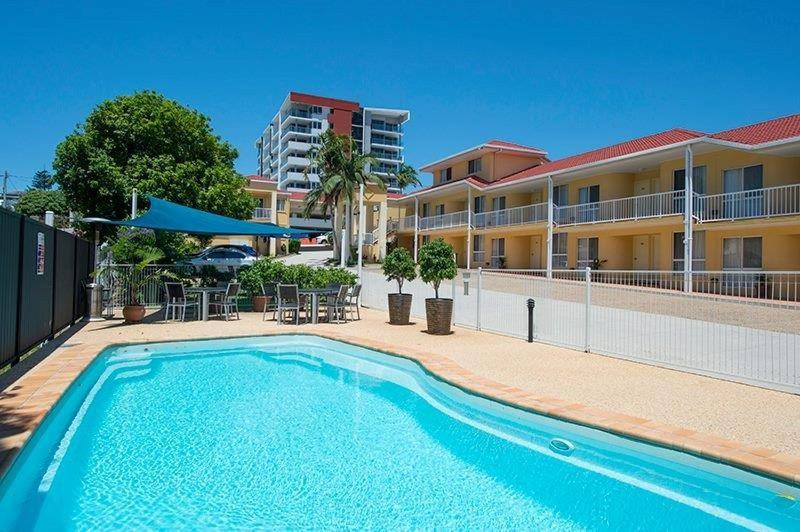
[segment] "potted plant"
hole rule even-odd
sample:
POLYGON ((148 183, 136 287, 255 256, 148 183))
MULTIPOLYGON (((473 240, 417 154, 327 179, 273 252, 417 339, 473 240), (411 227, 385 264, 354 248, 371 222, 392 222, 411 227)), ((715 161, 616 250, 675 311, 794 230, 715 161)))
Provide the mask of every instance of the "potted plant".
POLYGON ((127 323, 138 323, 144 318, 146 311, 145 307, 141 303, 142 291, 148 283, 159 282, 164 278, 175 278, 174 274, 161 268, 155 268, 155 264, 164 258, 163 252, 156 248, 145 248, 139 254, 139 261, 133 264, 130 268, 116 269, 114 265, 109 265, 99 269, 96 273, 99 277, 108 272, 116 277, 115 284, 121 288, 123 299, 126 303, 123 309, 123 316, 127 323))
POLYGON ((439 238, 422 246, 419 252, 419 268, 420 276, 423 281, 432 285, 435 292, 435 298, 426 298, 427 333, 442 335, 451 333, 453 299, 439 298, 439 288, 442 281, 453 279, 457 274, 457 267, 452 246, 446 243, 443 239, 439 238))
POLYGON ((406 248, 397 247, 387 255, 383 263, 382 270, 388 281, 396 280, 398 287, 398 293, 388 293, 389 323, 395 325, 408 325, 410 315, 412 300, 412 294, 403 294, 402 291, 403 282, 413 280, 417 277, 416 266, 412 257, 406 248))

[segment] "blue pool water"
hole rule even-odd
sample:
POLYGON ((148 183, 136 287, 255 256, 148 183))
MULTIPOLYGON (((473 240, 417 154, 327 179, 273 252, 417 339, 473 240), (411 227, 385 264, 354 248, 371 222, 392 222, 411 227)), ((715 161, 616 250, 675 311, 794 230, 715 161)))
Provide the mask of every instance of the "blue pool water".
POLYGON ((465 393, 435 379, 410 361, 315 337, 291 336, 139 345, 114 348, 101 355, 76 382, 49 415, 0 483, 0 530, 35 530, 134 528, 301 528, 616 529, 661 530, 751 528, 800 529, 800 490, 728 467, 506 407, 465 393), (569 441, 575 448, 568 456, 549 449, 554 436, 569 441))

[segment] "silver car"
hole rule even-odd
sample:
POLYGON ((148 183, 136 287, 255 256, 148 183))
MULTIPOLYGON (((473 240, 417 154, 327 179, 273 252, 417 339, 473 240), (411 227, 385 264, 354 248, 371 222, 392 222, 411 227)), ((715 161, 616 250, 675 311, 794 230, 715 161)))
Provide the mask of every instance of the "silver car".
POLYGON ((204 266, 212 266, 221 271, 234 271, 244 266, 250 266, 258 259, 238 249, 234 248, 225 248, 215 247, 204 251, 194 257, 181 261, 180 264, 184 265, 191 266, 198 271, 204 266))

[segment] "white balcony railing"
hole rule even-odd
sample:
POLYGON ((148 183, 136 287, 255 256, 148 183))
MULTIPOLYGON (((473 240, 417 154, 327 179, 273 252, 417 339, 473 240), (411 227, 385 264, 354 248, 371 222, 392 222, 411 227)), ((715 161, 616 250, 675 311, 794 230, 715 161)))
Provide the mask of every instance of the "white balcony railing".
POLYGON ((485 251, 473 251, 473 259, 472 257, 473 262, 480 264, 480 263, 484 263, 485 259, 485 251))
POLYGON ((800 214, 800 184, 790 185, 736 192, 701 196, 697 198, 695 206, 695 214, 701 222, 792 215, 800 214))
POLYGON ((541 203, 525 206, 517 207, 494 211, 473 214, 473 227, 477 229, 496 227, 519 225, 547 221, 547 203, 541 203))
POLYGON ((417 217, 412 215, 413 216, 406 216, 400 220, 400 228, 406 230, 411 230, 415 229, 416 225, 416 221, 417 217))
POLYGON ((612 222, 683 214, 685 193, 681 190, 653 194, 568 206, 554 207, 554 221, 560 225, 571 225, 604 222, 612 222))
POLYGON ((271 220, 271 208, 255 208, 252 215, 251 219, 256 220, 271 220))
POLYGON ((419 229, 421 230, 440 229, 467 225, 468 221, 468 210, 452 213, 427 217, 419 219, 419 229))

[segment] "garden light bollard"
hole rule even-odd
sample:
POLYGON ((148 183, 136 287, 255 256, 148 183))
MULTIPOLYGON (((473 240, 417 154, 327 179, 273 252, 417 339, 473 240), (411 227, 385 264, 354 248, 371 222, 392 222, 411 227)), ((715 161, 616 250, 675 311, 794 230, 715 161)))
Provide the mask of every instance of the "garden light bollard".
POLYGON ((527 299, 528 323, 528 342, 532 344, 533 340, 534 320, 533 320, 535 304, 535 300, 531 298, 527 299))
POLYGON ((462 275, 463 279, 463 292, 465 296, 469 296, 469 289, 470 273, 469 271, 465 271, 462 275))

